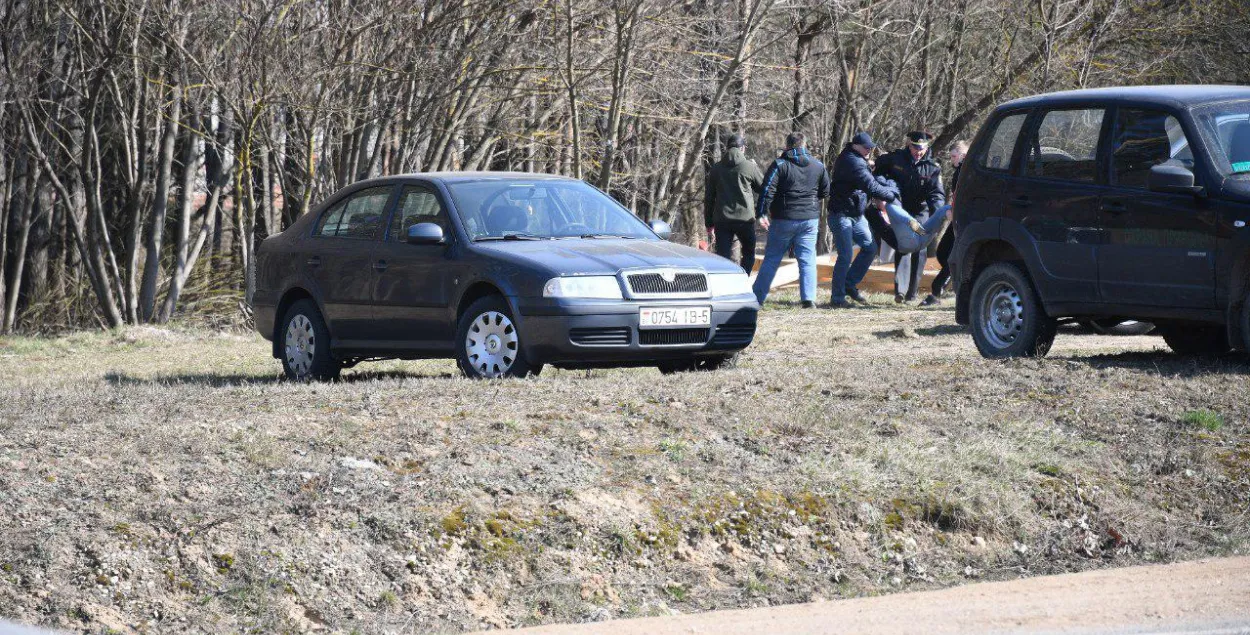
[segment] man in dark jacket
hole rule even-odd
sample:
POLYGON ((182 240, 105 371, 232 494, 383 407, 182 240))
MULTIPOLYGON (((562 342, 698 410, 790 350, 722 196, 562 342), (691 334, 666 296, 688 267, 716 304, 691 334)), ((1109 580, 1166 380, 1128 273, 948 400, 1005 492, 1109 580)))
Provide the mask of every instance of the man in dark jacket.
POLYGON ((831 193, 828 204, 829 224, 834 237, 837 255, 833 271, 831 308, 847 306, 847 296, 861 302, 867 301, 857 288, 867 272, 877 251, 873 233, 864 214, 870 199, 892 202, 896 199, 893 193, 884 189, 877 181, 868 166, 867 159, 875 144, 866 132, 858 132, 843 149, 834 163, 831 184, 831 193), (856 245, 861 249, 852 262, 853 250, 856 245))
POLYGON ((816 276, 815 249, 821 201, 829 195, 829 178, 823 163, 811 156, 805 148, 805 138, 802 133, 794 132, 787 136, 785 152, 771 164, 764 176, 764 187, 757 206, 760 223, 768 232, 764 259, 753 287, 756 296, 761 305, 765 301, 782 258, 792 247, 798 262, 801 301, 804 308, 815 308, 816 276))
POLYGON ((708 170, 705 187, 705 224, 708 230, 709 240, 714 240, 716 253, 725 258, 732 258, 733 238, 737 237, 741 246, 741 265, 748 274, 752 273, 755 259, 755 202, 762 189, 763 177, 755 162, 745 157, 745 137, 734 134, 726 139, 727 150, 723 157, 708 170))
MULTIPOLYGON (((940 304, 942 297, 951 278, 949 260, 955 239, 954 223, 950 222, 939 241, 936 252, 936 256, 942 268, 933 281, 931 294, 922 301, 921 306, 932 306, 940 304)), ((964 140, 958 140, 951 147, 949 156, 953 167, 950 183, 949 205, 953 206, 956 196, 958 180, 962 163, 969 148, 969 143, 964 140)), ((950 218, 950 210, 946 215, 950 218)))
MULTIPOLYGON (((927 154, 934 135, 923 131, 915 131, 907 133, 907 146, 884 155, 877 160, 875 174, 889 178, 897 183, 901 192, 901 206, 919 222, 924 223, 934 211, 945 204, 945 196, 941 181, 941 169, 927 154)), ((914 301, 918 293, 926 261, 926 252, 922 251, 908 255, 895 253, 895 301, 899 303, 914 301)))

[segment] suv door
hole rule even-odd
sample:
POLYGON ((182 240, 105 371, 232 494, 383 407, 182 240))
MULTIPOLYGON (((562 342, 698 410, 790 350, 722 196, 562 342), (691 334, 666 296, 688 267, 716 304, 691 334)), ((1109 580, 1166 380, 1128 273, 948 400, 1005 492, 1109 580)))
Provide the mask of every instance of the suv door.
POLYGON ((350 346, 355 341, 373 339, 372 278, 371 259, 395 186, 390 185, 365 189, 350 195, 324 213, 315 228, 309 243, 305 264, 308 274, 316 283, 327 323, 337 347, 350 346))
POLYGON ((1047 303, 1094 302, 1098 300, 1097 246, 1099 235, 1097 224, 1099 200, 1103 189, 1099 176, 1099 140, 1103 133, 1105 109, 1100 108, 1049 109, 1038 113, 1028 127, 1020 176, 1007 195, 1008 203, 1004 216, 1018 220, 1034 241, 1043 271, 1034 281, 1047 303))
POLYGON ((376 249, 373 267, 376 272, 371 285, 379 338, 392 342, 397 346, 431 350, 449 349, 453 337, 453 325, 448 321, 451 292, 449 277, 452 270, 448 256, 454 239, 447 213, 434 188, 423 185, 404 185, 384 240, 376 249), (415 245, 406 243, 407 228, 420 223, 433 223, 442 227, 446 242, 440 245, 415 245))
POLYGON ((1153 192, 1148 189, 1149 171, 1156 165, 1169 163, 1195 170, 1191 147, 1179 120, 1164 111, 1121 107, 1117 109, 1111 144, 1111 187, 1104 197, 1100 213, 1103 240, 1099 250, 1100 288, 1104 302, 1119 304, 1202 308, 1214 308, 1215 300, 1217 216, 1206 200, 1190 194, 1153 192))

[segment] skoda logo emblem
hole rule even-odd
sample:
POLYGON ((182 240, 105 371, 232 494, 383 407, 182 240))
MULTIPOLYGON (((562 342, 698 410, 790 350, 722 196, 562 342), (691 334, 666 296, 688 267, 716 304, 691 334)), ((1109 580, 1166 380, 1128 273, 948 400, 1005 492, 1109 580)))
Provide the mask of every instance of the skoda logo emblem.
POLYGON ((660 274, 663 280, 668 283, 672 283, 675 281, 676 273, 674 270, 668 269, 664 269, 666 270, 661 270, 660 274))

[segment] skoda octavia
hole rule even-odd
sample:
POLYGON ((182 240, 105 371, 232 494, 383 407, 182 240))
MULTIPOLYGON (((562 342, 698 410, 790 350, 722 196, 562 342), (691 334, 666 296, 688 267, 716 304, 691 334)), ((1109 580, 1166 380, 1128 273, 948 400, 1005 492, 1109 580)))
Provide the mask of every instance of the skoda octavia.
POLYGON ((714 255, 666 241, 670 228, 660 220, 646 224, 605 194, 578 180, 549 175, 502 173, 445 173, 393 176, 347 186, 283 232, 265 239, 258 250, 256 284, 252 300, 257 330, 273 343, 272 351, 291 379, 333 379, 341 369, 362 361, 384 359, 456 358, 461 371, 469 377, 490 378, 538 374, 545 364, 569 368, 650 365, 667 372, 718 368, 731 364, 754 337, 758 307, 745 274, 734 263, 714 255))

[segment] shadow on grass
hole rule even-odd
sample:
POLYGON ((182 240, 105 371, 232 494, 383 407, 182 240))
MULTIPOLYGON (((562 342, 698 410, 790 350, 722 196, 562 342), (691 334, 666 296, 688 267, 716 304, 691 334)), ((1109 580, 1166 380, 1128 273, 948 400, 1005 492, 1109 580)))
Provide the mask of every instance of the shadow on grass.
POLYGON ((1181 355, 1166 351, 1134 351, 1121 353, 1063 357, 1068 361, 1087 364, 1096 369, 1122 369, 1142 371, 1172 378, 1185 378, 1212 375, 1250 375, 1250 355, 1232 353, 1221 355, 1181 355))
MULTIPOLYGON (((195 373, 160 375, 153 377, 137 377, 122 373, 107 373, 104 378, 107 383, 120 386, 163 385, 189 385, 213 387, 232 387, 294 383, 283 375, 206 374, 195 373)), ((350 384, 375 381, 414 379, 450 379, 456 376, 450 373, 428 374, 417 374, 399 371, 363 371, 361 372, 345 372, 335 383, 346 383, 350 384)))

